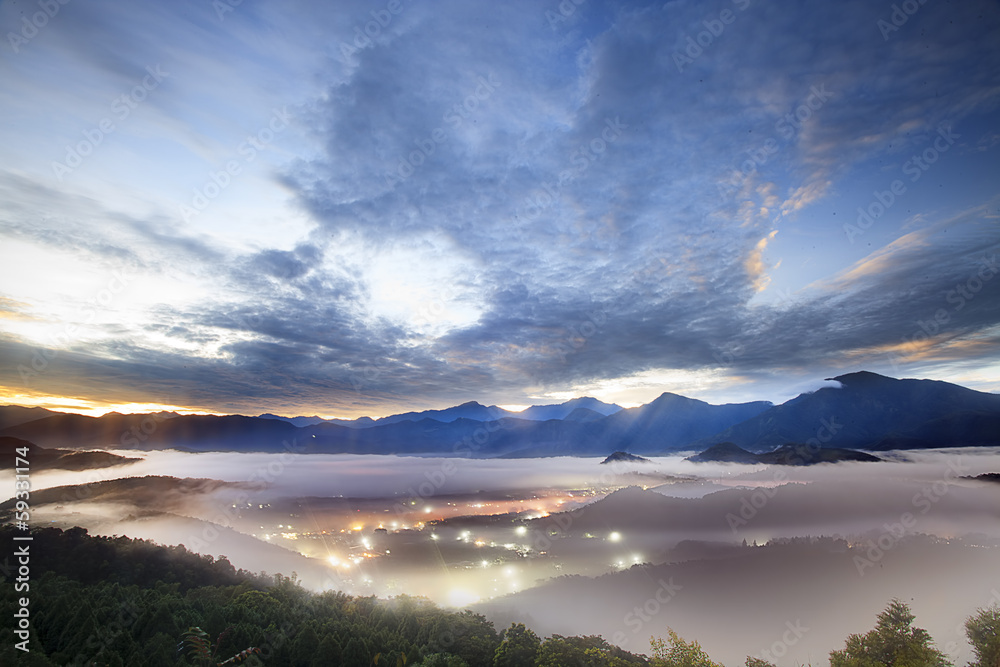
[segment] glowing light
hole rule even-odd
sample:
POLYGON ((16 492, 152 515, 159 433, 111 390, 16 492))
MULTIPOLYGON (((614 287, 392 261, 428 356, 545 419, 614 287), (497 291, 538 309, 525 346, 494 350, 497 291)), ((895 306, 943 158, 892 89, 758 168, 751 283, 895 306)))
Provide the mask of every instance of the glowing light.
POLYGON ((516 535, 520 536, 524 536, 527 532, 527 528, 524 526, 518 526, 515 531, 516 535))
POLYGON ((432 533, 431 536, 432 540, 438 540, 439 538, 439 537, 436 533, 432 533))
POLYGON ((481 562, 481 566, 484 568, 488 567, 489 564, 488 561, 484 560, 482 561, 481 562))
POLYGON ((621 541, 622 537, 619 532, 616 531, 611 533, 608 537, 609 541, 617 543, 621 541))
POLYGON ((480 597, 474 593, 463 589, 454 589, 449 592, 448 596, 449 604, 455 607, 464 607, 480 601, 480 597))
POLYGON ((433 510, 432 509, 430 506, 426 506, 424 509, 424 510, 425 513, 429 513, 433 510))
POLYGON ((335 567, 339 566, 341 564, 339 560, 336 556, 329 556, 327 560, 330 564, 331 565, 335 567))
POLYGON ((632 554, 632 559, 634 563, 641 563, 642 559, 641 555, 637 554, 632 554))
POLYGON ((366 548, 370 548, 371 546, 370 540, 367 538, 363 538, 362 541, 362 545, 366 548))

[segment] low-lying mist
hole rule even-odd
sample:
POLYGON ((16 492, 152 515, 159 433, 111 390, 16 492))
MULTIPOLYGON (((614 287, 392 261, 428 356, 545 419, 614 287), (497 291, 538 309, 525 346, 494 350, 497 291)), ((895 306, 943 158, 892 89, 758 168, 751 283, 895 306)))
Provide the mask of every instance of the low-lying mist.
POLYGON ((779 665, 822 661, 849 633, 869 630, 877 613, 894 596, 912 604, 918 621, 957 657, 968 651, 956 627, 1000 585, 1000 484, 971 478, 1000 470, 1000 454, 987 449, 893 453, 882 463, 843 463, 801 467, 692 463, 677 455, 640 463, 601 464, 599 459, 570 458, 483 460, 383 456, 153 452, 121 452, 144 460, 127 466, 80 472, 50 471, 33 474, 36 523, 83 526, 95 533, 141 537, 228 559, 241 569, 296 574, 306 587, 388 596, 402 593, 424 595, 443 605, 475 605, 500 625, 523 620, 543 634, 600 634, 632 651, 647 651, 649 635, 664 636, 669 625, 727 664, 742 663, 743 656, 801 633, 770 657, 779 665), (210 478, 229 484, 181 483, 168 478, 210 478))

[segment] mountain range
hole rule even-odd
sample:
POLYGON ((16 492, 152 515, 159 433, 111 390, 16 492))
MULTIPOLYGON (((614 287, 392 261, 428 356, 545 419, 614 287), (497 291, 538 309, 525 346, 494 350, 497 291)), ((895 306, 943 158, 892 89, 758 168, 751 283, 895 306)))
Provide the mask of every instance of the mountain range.
POLYGON ((362 417, 354 420, 326 419, 317 416, 307 417, 286 417, 270 414, 261 414, 261 418, 284 420, 297 426, 309 426, 324 423, 329 423, 356 428, 366 428, 409 421, 416 422, 426 419, 444 423, 450 423, 462 418, 477 421, 494 421, 505 418, 539 421, 570 419, 584 421, 601 418, 615 413, 621 410, 621 406, 605 403, 592 397, 583 397, 570 400, 560 404, 531 406, 519 412, 511 411, 495 406, 485 406, 473 401, 442 410, 430 410, 419 412, 409 412, 376 419, 362 417))
POLYGON ((0 436, 22 438, 46 447, 80 448, 175 449, 194 451, 289 451, 303 453, 353 453, 466 456, 476 458, 566 456, 605 456, 616 451, 647 455, 703 450, 725 442, 752 453, 768 452, 787 444, 807 444, 814 447, 877 450, 967 446, 1000 446, 1000 395, 980 392, 942 381, 891 378, 863 371, 831 378, 838 384, 803 394, 778 406, 766 401, 717 405, 667 392, 644 406, 628 409, 584 397, 556 405, 533 406, 519 413, 471 401, 448 409, 411 412, 377 419, 327 420, 317 417, 181 415, 170 413, 131 415, 112 413, 97 417, 57 413, 29 413, 17 406, 0 407, 0 436))

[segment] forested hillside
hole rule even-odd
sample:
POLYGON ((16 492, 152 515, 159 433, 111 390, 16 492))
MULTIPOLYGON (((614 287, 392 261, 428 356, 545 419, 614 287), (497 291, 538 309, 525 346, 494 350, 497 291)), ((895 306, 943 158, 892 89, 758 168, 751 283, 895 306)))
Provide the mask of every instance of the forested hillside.
MULTIPOLYGON (((335 591, 314 594, 302 588, 293 576, 257 574, 235 569, 228 561, 125 537, 92 537, 83 528, 32 530, 29 590, 15 593, 16 559, 8 556, 0 568, 5 580, 2 596, 6 609, 16 609, 19 597, 30 597, 30 653, 18 651, 12 623, 3 624, 0 665, 279 665, 292 667, 402 665, 457 667, 568 667, 572 666, 623 667, 628 665, 718 667, 700 647, 664 628, 667 639, 651 638, 651 657, 629 653, 596 636, 539 638, 520 622, 500 632, 480 614, 442 610, 424 599, 401 596, 388 600, 354 597, 335 591), (202 647, 207 656, 201 658, 195 648, 202 647)), ((839 667, 858 667, 871 664, 941 666, 950 664, 926 632, 912 625, 915 619, 905 604, 892 600, 870 633, 848 637, 844 649, 831 653, 831 663, 839 667)), ((969 618, 966 631, 978 657, 972 667, 996 667, 1000 662, 1000 607, 995 605, 969 618)), ((4 525, 0 537, 7 544, 26 544, 12 539, 24 533, 4 525)), ((771 664, 760 657, 747 657, 748 667, 764 667, 771 664)))

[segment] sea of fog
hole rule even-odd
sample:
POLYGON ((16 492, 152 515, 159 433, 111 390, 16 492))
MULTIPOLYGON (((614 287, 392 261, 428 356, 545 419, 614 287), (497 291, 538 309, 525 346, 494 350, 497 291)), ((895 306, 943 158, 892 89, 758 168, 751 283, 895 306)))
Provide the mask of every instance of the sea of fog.
POLYGON ((261 453, 152 451, 114 450, 118 454, 143 460, 126 466, 86 471, 45 471, 32 474, 32 487, 38 489, 126 477, 157 475, 214 479, 231 482, 262 482, 273 495, 379 498, 395 496, 425 496, 473 493, 479 491, 527 491, 556 488, 589 488, 613 485, 631 477, 648 486, 660 480, 702 482, 701 486, 671 485, 657 490, 667 495, 703 494, 695 490, 710 482, 709 490, 736 485, 750 486, 849 478, 855 480, 922 479, 931 481, 943 477, 950 468, 964 477, 1000 470, 1000 455, 994 450, 971 448, 959 450, 931 450, 888 454, 896 460, 875 464, 848 463, 802 467, 701 463, 685 461, 687 454, 651 458, 649 463, 617 463, 602 465, 600 459, 565 457, 537 459, 486 459, 409 457, 384 455, 261 453))
POLYGON ((919 620, 960 663, 970 656, 959 625, 1000 588, 1000 484, 970 478, 1000 469, 1000 451, 968 449, 889 453, 885 462, 828 464, 807 467, 690 463, 681 455, 653 458, 650 462, 602 464, 598 458, 566 458, 484 460, 387 456, 118 451, 143 460, 133 464, 83 472, 41 471, 32 474, 33 492, 56 486, 75 486, 59 501, 32 507, 35 524, 82 525, 94 533, 146 538, 226 558, 248 571, 295 572, 306 587, 388 597, 402 593, 424 595, 443 605, 473 605, 500 626, 523 620, 541 634, 599 634, 632 651, 648 651, 649 635, 665 636, 668 626, 697 641, 727 665, 781 642, 788 624, 809 629, 772 659, 777 665, 824 664, 829 650, 841 648, 847 633, 870 630, 877 614, 893 596, 912 604, 919 620), (98 481, 149 475, 220 480, 236 486, 191 485, 144 495, 135 491, 103 498, 98 481), (800 536, 826 536, 825 541, 790 545, 783 543, 800 536))

